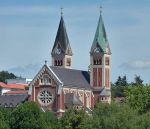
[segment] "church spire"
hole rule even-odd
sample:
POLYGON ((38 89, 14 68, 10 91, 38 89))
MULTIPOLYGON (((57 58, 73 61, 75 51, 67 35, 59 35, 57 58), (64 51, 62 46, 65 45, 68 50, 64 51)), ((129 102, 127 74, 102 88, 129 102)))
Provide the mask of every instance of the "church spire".
POLYGON ((107 38, 107 37, 104 24, 102 17, 102 7, 100 7, 100 15, 96 31, 93 43, 91 49, 91 53, 92 53, 95 47, 98 46, 100 47, 103 53, 111 54, 108 41, 107 38))
POLYGON ((55 52, 54 50, 56 47, 60 47, 63 53, 66 54, 66 52, 67 48, 70 44, 67 33, 65 25, 63 18, 63 14, 62 9, 61 7, 61 17, 58 29, 57 34, 55 40, 54 47, 53 45, 52 54, 56 53, 55 52))
POLYGON ((104 100, 103 97, 106 97, 106 100, 104 101, 110 102, 111 100, 111 95, 110 88, 111 90, 110 79, 110 58, 111 54, 109 46, 103 20, 102 17, 102 11, 100 6, 100 15, 96 31, 94 39, 90 52, 90 84, 93 88, 93 91, 95 98, 96 101, 102 101, 104 100))
POLYGON ((63 13, 62 9, 64 8, 61 8, 61 17, 58 29, 55 40, 53 48, 51 53, 52 57, 52 65, 55 66, 63 67, 67 68, 71 68, 72 60, 72 51, 69 40, 66 29, 63 17, 63 13))

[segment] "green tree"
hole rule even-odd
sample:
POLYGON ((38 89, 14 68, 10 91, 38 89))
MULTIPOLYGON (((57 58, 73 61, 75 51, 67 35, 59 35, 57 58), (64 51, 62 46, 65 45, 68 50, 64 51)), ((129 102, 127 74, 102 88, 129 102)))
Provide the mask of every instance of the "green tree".
POLYGON ((96 107, 93 112, 93 114, 90 118, 86 120, 86 125, 85 123, 84 129, 134 129, 135 127, 135 123, 132 123, 132 119, 133 121, 137 113, 133 110, 127 105, 126 104, 122 105, 119 106, 113 103, 109 105, 110 104, 105 104, 99 103, 96 107))
POLYGON ((84 125, 84 120, 87 116, 88 117, 84 111, 82 110, 80 110, 70 109, 66 111, 64 115, 60 120, 61 125, 60 123, 60 129, 83 129, 84 125))
POLYGON ((43 120, 41 115, 41 111, 39 107, 36 103, 32 102, 27 102, 17 107, 12 111, 10 125, 11 129, 44 129, 46 128, 46 124, 44 120, 43 120))
POLYGON ((127 98, 127 103, 133 108, 138 110, 138 111, 142 113, 143 112, 145 112, 150 111, 150 86, 137 86, 135 87, 130 87, 125 91, 127 98))
POLYGON ((42 120, 45 121, 45 129, 58 129, 60 126, 57 118, 52 112, 48 111, 40 113, 42 114, 42 120))
POLYGON ((125 97, 125 96, 124 92, 128 85, 129 85, 127 81, 126 75, 122 77, 120 75, 117 80, 111 88, 112 88, 112 97, 125 97))
POLYGON ((10 129, 8 124, 5 119, 3 114, 0 110, 0 129, 10 129))
POLYGON ((7 72, 9 71, 1 71, 0 74, 0 82, 6 82, 6 79, 13 79, 17 77, 12 73, 7 72))
MULTIPOLYGON (((1 107, 0 110, 0 111, 3 115, 3 118, 5 122, 7 125, 7 126, 11 127, 9 126, 10 124, 11 113, 13 109, 9 108, 5 108, 1 107)), ((0 116, 0 118, 1 118, 1 117, 0 116)), ((1 128, 0 127, 0 129, 1 129, 1 128)))
POLYGON ((121 76, 118 76, 118 78, 116 82, 115 81, 115 85, 120 86, 122 85, 122 80, 121 76))
POLYGON ((134 82, 131 84, 135 86, 139 86, 143 85, 143 81, 140 76, 135 75, 134 82))

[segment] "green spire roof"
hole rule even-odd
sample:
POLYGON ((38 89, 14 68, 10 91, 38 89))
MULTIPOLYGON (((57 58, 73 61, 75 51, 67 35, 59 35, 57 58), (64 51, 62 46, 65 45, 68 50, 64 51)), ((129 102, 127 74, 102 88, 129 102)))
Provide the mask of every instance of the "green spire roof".
POLYGON ((65 53, 69 44, 69 41, 66 29, 65 24, 63 18, 63 16, 61 16, 61 17, 58 29, 55 41, 52 51, 53 54, 55 48, 58 46, 63 50, 61 51, 65 53))
POLYGON ((109 44, 108 42, 106 33, 103 21, 101 13, 100 14, 100 15, 97 27, 94 39, 91 49, 91 53, 96 46, 100 46, 102 51, 102 52, 106 53, 110 53, 109 44), (108 51, 105 49, 108 48, 108 51))

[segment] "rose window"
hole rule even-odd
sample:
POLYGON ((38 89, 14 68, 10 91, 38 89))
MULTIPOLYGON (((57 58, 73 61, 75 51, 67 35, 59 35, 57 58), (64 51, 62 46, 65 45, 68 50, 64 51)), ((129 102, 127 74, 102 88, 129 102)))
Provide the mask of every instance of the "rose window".
POLYGON ((53 101, 53 97, 50 91, 48 90, 43 90, 41 91, 40 91, 38 95, 38 99, 39 103, 43 105, 43 106, 47 106, 48 105, 53 101))

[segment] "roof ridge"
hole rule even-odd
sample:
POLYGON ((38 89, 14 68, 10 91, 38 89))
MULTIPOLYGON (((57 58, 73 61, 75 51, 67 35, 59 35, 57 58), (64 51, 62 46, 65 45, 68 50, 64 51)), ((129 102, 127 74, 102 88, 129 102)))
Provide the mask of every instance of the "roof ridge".
POLYGON ((53 66, 49 66, 52 67, 60 69, 64 69, 69 71, 70 70, 75 71, 88 72, 88 69, 87 71, 85 70, 74 69, 70 69, 62 67, 53 66))

